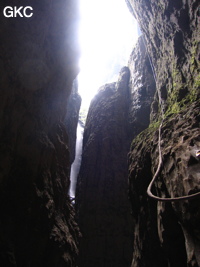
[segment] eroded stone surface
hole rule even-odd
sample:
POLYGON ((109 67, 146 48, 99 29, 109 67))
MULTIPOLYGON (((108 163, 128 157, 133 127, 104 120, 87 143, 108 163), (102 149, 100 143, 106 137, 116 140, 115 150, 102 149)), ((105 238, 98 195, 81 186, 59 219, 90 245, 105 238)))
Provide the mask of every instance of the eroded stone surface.
POLYGON ((198 199, 167 204, 158 202, 158 204, 147 197, 146 192, 147 187, 155 172, 158 165, 158 126, 164 116, 161 145, 163 156, 163 162, 159 178, 155 185, 154 193, 162 197, 176 197, 191 194, 199 191, 199 159, 195 154, 199 146, 199 96, 200 92, 199 75, 199 29, 200 25, 198 5, 198 1, 165 1, 159 2, 143 0, 139 1, 129 0, 129 8, 134 8, 135 13, 144 34, 156 81, 157 91, 151 113, 151 126, 134 140, 131 150, 129 169, 129 193, 132 205, 134 220, 134 249, 132 266, 171 266, 199 266, 199 216, 198 199), (160 100, 157 98, 160 91, 160 100), (152 251, 152 246, 157 249, 152 251))
POLYGON ((127 178, 128 174, 127 169, 127 156, 132 138, 139 132, 148 126, 150 118, 150 107, 155 91, 155 84, 148 59, 142 39, 140 38, 130 58, 129 66, 122 69, 117 82, 103 86, 92 102, 89 111, 85 127, 83 143, 83 154, 81 168, 78 179, 76 200, 79 222, 83 237, 81 242, 79 264, 80 267, 107 266, 126 267, 130 266, 132 257, 133 229, 127 192, 127 178), (145 118, 142 122, 137 114, 142 114, 145 118))
MULTIPOLYGON (((200 39, 199 30, 199 14, 198 1, 189 0, 189 1, 180 0, 176 1, 171 1, 165 0, 160 2, 144 0, 140 1, 130 0, 129 0, 129 7, 132 7, 142 30, 154 73, 154 75, 157 81, 157 87, 160 91, 165 111, 169 114, 173 114, 173 112, 178 111, 188 102, 193 101, 199 97, 199 89, 198 91, 200 77, 199 74, 200 50, 199 43, 200 39)), ((151 115, 153 120, 159 115, 158 106, 155 101, 151 115)))
POLYGON ((119 91, 116 90, 116 84, 108 84, 104 86, 92 102, 87 119, 84 135, 83 146, 83 154, 80 173, 77 185, 76 199, 78 214, 78 220, 83 237, 80 248, 79 266, 126 266, 130 265, 132 252, 130 208, 128 204, 127 189, 127 160, 126 158, 129 145, 126 141, 127 137, 126 129, 127 127, 127 116, 126 112, 129 75, 129 71, 127 67, 122 74, 122 80, 123 88, 118 84, 119 91))
MULTIPOLYGON (((186 261, 183 234, 178 224, 179 223, 184 230, 187 248, 189 266, 197 266, 199 255, 197 251, 198 246, 199 226, 199 212, 198 205, 199 199, 187 201, 183 201, 171 204, 158 202, 158 204, 153 200, 149 199, 146 194, 146 189, 152 177, 152 172, 155 172, 158 162, 157 132, 148 130, 137 137, 133 144, 130 160, 130 174, 129 178, 130 184, 130 192, 131 202, 134 203, 133 208, 133 216, 135 219, 136 232, 134 256, 133 255, 134 262, 133 266, 137 266, 137 264, 146 264, 148 267, 148 257, 143 259, 142 254, 147 242, 153 243, 153 238, 148 238, 148 242, 145 236, 149 236, 153 233, 152 229, 154 229, 154 239, 158 236, 160 240, 156 245, 164 248, 167 257, 172 267, 181 262, 182 266, 187 266, 186 261), (146 219, 150 216, 151 219, 146 219)), ((195 103, 183 112, 166 121, 162 130, 162 147, 163 163, 160 174, 156 183, 157 190, 153 192, 162 197, 178 197, 197 192, 199 189, 199 175, 200 169, 199 160, 195 153, 199 148, 199 136, 200 132, 199 127, 199 103, 195 103)), ((153 264, 160 265, 157 261, 157 257, 153 257, 153 264)), ((146 256, 153 252, 147 247, 146 256)), ((149 247, 154 246, 151 243, 149 247)), ((155 250, 155 255, 158 255, 155 250)))
POLYGON ((0 193, 0 211, 1 215, 0 222, 0 266, 33 266, 37 267, 50 266, 75 266, 75 258, 78 252, 77 248, 79 231, 74 219, 74 210, 67 196, 69 185, 69 171, 70 165, 68 143, 68 139, 63 121, 66 113, 66 102, 71 90, 73 80, 78 72, 78 51, 76 31, 78 17, 77 12, 76 1, 29 1, 28 4, 33 7, 34 13, 33 18, 4 18, 2 11, 5 6, 21 4, 11 1, 1 1, 0 6, 0 89, 0 193))

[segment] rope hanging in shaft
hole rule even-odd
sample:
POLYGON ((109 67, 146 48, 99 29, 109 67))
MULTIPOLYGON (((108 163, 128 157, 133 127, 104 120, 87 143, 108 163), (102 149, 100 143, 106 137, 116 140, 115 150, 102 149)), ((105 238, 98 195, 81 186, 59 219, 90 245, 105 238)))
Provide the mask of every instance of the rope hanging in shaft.
MULTIPOLYGON (((194 193, 193 194, 179 197, 177 197, 171 198, 173 197, 165 198, 159 197, 155 195, 151 192, 152 188, 153 185, 158 176, 159 173, 161 169, 162 164, 162 160, 161 141, 161 132, 164 119, 164 106, 162 102, 161 94, 160 90, 157 90, 160 108, 161 108, 161 112, 162 120, 159 127, 158 136, 158 143, 159 157, 159 161, 157 169, 147 189, 147 192, 148 196, 158 201, 167 202, 177 202, 177 201, 193 199, 199 197, 200 197, 200 192, 194 193)), ((152 63, 146 46, 146 49, 152 70, 155 81, 157 84, 156 77, 156 76, 153 64, 152 63)), ((143 36, 143 40, 145 44, 144 38, 143 36)))
POLYGON ((159 173, 162 165, 162 159, 161 142, 161 130, 163 122, 163 119, 159 127, 159 137, 158 141, 159 157, 159 161, 157 169, 147 189, 147 192, 148 196, 152 198, 158 200, 156 201, 169 202, 177 202, 177 201, 193 199, 199 197, 200 197, 200 192, 199 192, 189 195, 179 197, 171 198, 165 198, 159 197, 155 195, 151 192, 152 188, 153 185, 158 176, 159 173))

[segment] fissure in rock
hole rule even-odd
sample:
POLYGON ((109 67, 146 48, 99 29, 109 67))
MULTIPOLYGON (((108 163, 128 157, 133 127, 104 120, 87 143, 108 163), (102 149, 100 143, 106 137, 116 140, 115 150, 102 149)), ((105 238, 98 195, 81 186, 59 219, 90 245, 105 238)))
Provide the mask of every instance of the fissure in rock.
POLYGON ((70 183, 71 181, 70 187, 69 194, 72 199, 75 199, 76 186, 77 180, 78 175, 81 164, 82 156, 82 146, 83 138, 84 126, 82 122, 80 121, 78 121, 78 124, 76 133, 75 158, 73 163, 71 167, 70 178, 70 183))
MULTIPOLYGON (((69 196, 70 184, 70 168, 75 158, 76 131, 81 101, 75 79, 78 74, 79 43, 77 34, 78 14, 78 4, 77 0, 37 1, 30 0, 29 5, 33 7, 34 14, 30 19, 19 17, 5 18, 0 11, 0 203, 0 266, 25 267, 95 267, 200 267, 200 215, 199 198, 190 199, 166 203, 153 200, 147 196, 146 190, 156 171, 159 161, 159 146, 162 152, 162 161, 152 190, 154 195, 165 198, 196 194, 200 192, 200 78, 199 74, 200 60, 200 17, 198 0, 165 0, 161 1, 149 0, 126 0, 132 14, 136 17, 143 35, 132 50, 127 67, 122 67, 116 80, 101 87, 91 103, 84 129, 82 159, 77 181, 75 206, 69 196), (158 130, 162 120, 162 130, 158 130)), ((13 1, 2 0, 0 4, 1 12, 7 4, 13 6, 13 1)), ((108 39, 101 41, 108 45, 108 39)), ((103 10, 101 14, 102 22, 104 18, 103 10)))

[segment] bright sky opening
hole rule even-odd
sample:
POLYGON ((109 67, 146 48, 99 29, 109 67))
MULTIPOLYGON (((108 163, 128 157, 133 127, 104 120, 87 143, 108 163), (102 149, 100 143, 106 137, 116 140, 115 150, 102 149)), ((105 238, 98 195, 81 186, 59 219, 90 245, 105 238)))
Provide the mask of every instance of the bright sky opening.
POLYGON ((131 51, 138 38, 138 28, 137 23, 129 11, 124 0, 80 0, 80 15, 81 17, 79 31, 80 44, 81 48, 80 69, 80 73, 78 77, 79 87, 79 92, 82 98, 82 107, 86 106, 87 107, 99 88, 106 83, 112 82, 117 80, 118 73, 123 66, 127 65, 131 51))

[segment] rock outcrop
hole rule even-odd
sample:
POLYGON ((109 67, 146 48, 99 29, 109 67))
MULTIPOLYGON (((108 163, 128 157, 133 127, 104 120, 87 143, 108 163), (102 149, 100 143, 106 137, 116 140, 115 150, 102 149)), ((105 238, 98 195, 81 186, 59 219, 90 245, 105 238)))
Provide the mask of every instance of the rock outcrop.
POLYGON ((126 267, 130 266, 132 257, 133 229, 128 198, 128 188, 127 179, 128 175, 127 160, 127 154, 129 150, 132 138, 139 132, 148 127, 150 116, 150 107, 155 91, 155 83, 146 51, 142 38, 140 38, 130 58, 129 67, 122 68, 117 82, 104 85, 92 101, 87 118, 84 135, 83 146, 82 162, 77 184, 76 201, 78 220, 82 234, 82 238, 80 246, 79 267, 100 267, 105 266, 126 267), (141 120, 136 114, 145 116, 145 119, 141 120))
MULTIPOLYGON (((193 102, 200 95, 198 90, 200 81, 199 70, 199 62, 200 58, 199 53, 199 43, 200 39, 199 30, 199 8, 198 1, 189 0, 187 1, 182 0, 174 1, 165 0, 161 2, 157 3, 153 1, 142 0, 142 1, 129 0, 129 4, 133 9, 142 31, 144 35, 145 42, 156 80, 157 87, 161 95, 166 115, 172 114, 181 110, 181 108, 189 102, 193 102)), ((157 115, 160 116, 158 109, 158 103, 155 101, 152 112, 152 119, 155 119, 157 115)))
POLYGON ((148 185, 157 169, 159 156, 159 146, 161 147, 162 157, 162 164, 153 193, 163 198, 187 196, 200 191, 200 166, 198 152, 200 148, 199 138, 200 134, 199 98, 200 92, 200 78, 199 74, 200 58, 199 34, 200 30, 199 7, 198 1, 168 1, 156 2, 152 0, 129 0, 129 8, 132 7, 142 30, 156 81, 157 92, 152 106, 150 127, 142 133, 133 141, 129 159, 129 193, 133 210, 134 228, 134 243, 132 267, 141 266, 191 266, 189 267, 200 266, 200 255, 199 251, 200 243, 200 219, 199 198, 170 203, 158 202, 147 197, 146 190, 148 185), (159 142, 159 126, 162 121, 161 142, 159 142))
POLYGON ((130 70, 129 93, 129 106, 128 104, 129 111, 128 115, 129 125, 130 133, 129 131, 129 136, 131 140, 139 133, 146 128, 147 128, 150 122, 150 118, 151 104, 152 104, 155 92, 155 78, 153 74, 151 64, 145 45, 143 36, 140 36, 130 56, 128 65, 130 70))
POLYGON ((66 103, 71 90, 73 81, 78 72, 78 66, 77 23, 78 19, 76 1, 67 0, 49 1, 28 1, 28 5, 33 7, 33 16, 29 18, 21 17, 5 18, 2 11, 7 6, 13 6, 20 5, 20 1, 2 0, 0 4, 0 89, 0 205, 0 265, 4 267, 11 266, 53 267, 66 266, 75 266, 75 258, 78 252, 77 248, 79 231, 74 219, 74 210, 67 195, 69 187, 69 172, 70 164, 68 142, 66 128, 63 123, 66 112, 66 103))
MULTIPOLYGON (((157 202, 147 197, 146 190, 158 165, 158 132, 153 128, 149 128, 138 136, 133 142, 129 165, 130 173, 129 177, 130 189, 130 196, 134 221, 134 241, 133 266, 199 266, 198 257, 199 253, 198 246, 199 216, 198 199, 169 203, 157 202), (186 248, 188 256, 188 265, 187 265, 186 248)), ((163 160, 162 167, 154 193, 161 197, 174 197, 192 194, 198 191, 199 185, 199 169, 200 165, 199 160, 195 153, 198 149, 199 145, 199 118, 199 102, 191 105, 186 109, 170 118, 165 119, 162 131, 162 143, 161 147, 163 160)))

